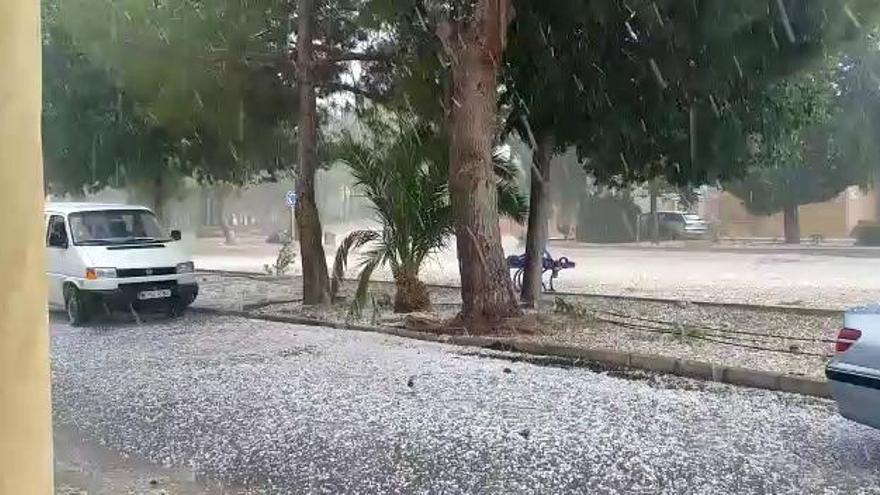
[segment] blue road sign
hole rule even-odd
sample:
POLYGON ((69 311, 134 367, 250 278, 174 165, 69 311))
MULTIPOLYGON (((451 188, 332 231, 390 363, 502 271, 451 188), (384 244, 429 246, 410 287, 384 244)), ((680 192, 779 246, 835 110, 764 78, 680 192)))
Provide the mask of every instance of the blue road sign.
POLYGON ((297 194, 296 192, 291 190, 286 193, 286 202, 287 206, 293 208, 296 206, 297 200, 297 194))

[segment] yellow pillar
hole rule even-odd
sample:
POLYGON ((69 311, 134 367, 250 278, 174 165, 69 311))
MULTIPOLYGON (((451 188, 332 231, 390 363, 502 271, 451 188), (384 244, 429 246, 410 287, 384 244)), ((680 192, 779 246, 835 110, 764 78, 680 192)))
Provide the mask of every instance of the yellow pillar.
POLYGON ((38 0, 0 0, 0 206, 0 268, 4 281, 0 286, 0 495, 40 495, 53 493, 50 394, 44 253, 42 168, 40 134, 41 88, 41 68, 38 0))

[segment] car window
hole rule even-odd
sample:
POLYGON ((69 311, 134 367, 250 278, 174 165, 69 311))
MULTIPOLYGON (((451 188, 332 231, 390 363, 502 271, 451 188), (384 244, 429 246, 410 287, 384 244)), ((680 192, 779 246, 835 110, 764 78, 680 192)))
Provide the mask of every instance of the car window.
POLYGON ((67 237, 67 232, 63 216, 58 215, 52 215, 49 219, 47 227, 46 242, 49 247, 62 247, 66 245, 67 237))
POLYGON ((147 241, 166 238, 165 233, 152 213, 144 210, 109 210, 105 211, 82 212, 70 214, 70 222, 75 244, 92 243, 105 244, 109 243, 147 241))

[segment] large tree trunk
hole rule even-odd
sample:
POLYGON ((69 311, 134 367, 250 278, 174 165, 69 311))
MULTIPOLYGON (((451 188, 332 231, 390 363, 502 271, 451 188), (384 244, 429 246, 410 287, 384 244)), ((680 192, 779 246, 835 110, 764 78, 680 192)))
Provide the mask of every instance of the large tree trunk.
POLYGON ((295 212, 303 271, 303 304, 310 305, 329 303, 329 279, 322 239, 322 230, 315 195, 315 176, 318 165, 317 148, 317 114, 314 75, 313 20, 315 8, 313 0, 300 0, 298 8, 297 61, 297 76, 299 86, 300 110, 298 130, 299 142, 299 171, 296 182, 297 202, 295 212))
POLYGON ((801 238, 799 220, 799 209, 798 205, 789 205, 784 208, 784 235, 786 244, 799 244, 801 238))
POLYGON ((199 201, 200 217, 200 221, 198 227, 200 228, 211 225, 210 224, 209 197, 210 193, 209 189, 206 186, 202 185, 200 187, 199 201))
POLYGON ((880 222, 880 176, 874 180, 873 186, 871 191, 873 195, 875 203, 875 211, 874 222, 880 222))
POLYGON ((227 215, 226 208, 227 198, 230 192, 226 186, 220 186, 215 189, 215 199, 216 211, 219 217, 219 222, 224 238, 226 245, 233 245, 237 244, 236 235, 227 215))
POLYGON ((660 238, 660 226, 658 208, 659 182, 658 179, 654 179, 649 183, 650 205, 650 211, 649 228, 651 240, 654 245, 659 244, 660 238))
POLYGON ((503 318, 520 315, 502 248, 496 197, 496 182, 491 159, 496 119, 496 72, 503 53, 504 36, 508 22, 508 2, 504 0, 478 0, 474 6, 474 15, 465 21, 442 24, 438 32, 452 63, 452 90, 449 121, 451 129, 449 180, 451 198, 455 219, 455 229, 462 289, 462 311, 460 315, 463 324, 475 331, 491 330, 503 318))
POLYGON ((526 259, 521 296, 524 306, 535 307, 539 300, 542 288, 543 254, 547 241, 548 236, 549 190, 550 173, 554 142, 553 135, 549 133, 538 137, 537 148, 533 154, 534 166, 531 171, 529 213, 525 255, 526 259))
POLYGON ((153 211, 160 220, 165 221, 165 190, 162 178, 159 176, 154 179, 151 189, 152 195, 151 201, 153 211))
POLYGON ((408 313, 416 311, 420 311, 429 310, 431 306, 427 286, 418 278, 418 274, 416 270, 408 270, 402 269, 394 273, 396 288, 394 304, 394 311, 397 313, 408 313))

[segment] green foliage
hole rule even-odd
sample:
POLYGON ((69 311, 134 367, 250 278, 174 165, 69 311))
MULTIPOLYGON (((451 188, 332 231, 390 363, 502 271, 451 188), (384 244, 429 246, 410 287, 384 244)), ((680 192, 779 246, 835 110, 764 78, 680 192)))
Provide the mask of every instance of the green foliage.
POLYGON ((498 210, 501 215, 509 218, 521 224, 527 220, 529 207, 527 198, 520 188, 519 180, 520 167, 511 160, 507 159, 502 152, 496 150, 492 155, 494 173, 497 179, 497 192, 498 210))
POLYGON ((278 252, 275 263, 272 265, 264 264, 264 270, 267 274, 277 276, 284 276, 289 270, 291 265, 294 263, 296 255, 293 245, 293 241, 287 236, 278 252))
POLYGON ((574 143, 588 170, 602 182, 639 182, 663 173, 675 184, 703 183, 739 175, 749 164, 748 137, 768 125, 762 120, 760 102, 764 91, 778 79, 797 72, 840 43, 863 36, 862 28, 872 24, 878 7, 875 2, 830 3, 818 0, 795 2, 696 0, 691 2, 642 0, 623 3, 609 0, 593 2, 542 2, 535 0, 515 0, 517 17, 511 33, 505 68, 506 103, 511 111, 508 126, 523 135, 528 121, 534 134, 551 131, 560 147, 574 143))
POLYGON ((781 211, 787 207, 825 201, 832 198, 851 185, 866 185, 876 167, 875 159, 862 157, 852 132, 861 132, 851 127, 851 112, 855 112, 855 120, 860 115, 854 105, 879 105, 880 100, 876 91, 872 98, 860 91, 856 100, 849 92, 855 90, 847 80, 853 77, 853 67, 846 63, 847 57, 832 57, 826 65, 782 81, 770 87, 760 100, 762 131, 754 141, 749 171, 743 178, 727 183, 726 188, 742 199, 748 210, 755 214, 768 215, 781 211))
POLYGON ((860 222, 853 230, 852 234, 857 240, 857 245, 862 246, 880 246, 880 223, 874 223, 860 222))
MULTIPOLYGON (((749 137, 760 135, 767 148, 780 151, 797 149, 791 134, 775 133, 798 115, 765 111, 776 81, 804 69, 841 42, 861 38, 873 27, 877 2, 856 0, 841 4, 817 0, 791 1, 656 0, 568 2, 513 0, 516 14, 504 60, 502 96, 504 127, 528 140, 532 134, 552 132, 559 150, 573 144, 586 168, 604 182, 640 181, 661 173, 678 185, 734 177, 751 164, 749 137)), ((295 4, 266 0, 197 2, 192 0, 48 0, 44 3, 46 176, 62 190, 73 191, 136 180, 146 183, 171 172, 238 184, 274 178, 275 172, 292 169, 295 158, 296 81, 291 57, 295 4)), ((355 94, 381 98, 391 109, 415 114, 442 130, 450 102, 446 63, 435 31, 437 18, 467 11, 464 4, 442 2, 414 3, 409 0, 330 0, 318 3, 317 18, 319 94, 324 97, 346 88, 349 52, 369 51, 360 63, 362 75, 355 94)), ((834 142, 839 149, 857 149, 862 157, 876 156, 875 134, 849 132, 834 142)), ((871 92, 873 71, 852 61, 852 77, 843 82, 871 92)), ((861 122, 847 121, 852 129, 876 128, 876 109, 860 108, 861 122)), ((509 211, 524 206, 522 198, 504 205, 509 211)), ((796 110, 804 106, 788 97, 789 108, 796 110)))
POLYGON ((840 95, 838 103, 840 110, 833 124, 837 147, 845 154, 845 159, 862 168, 861 176, 869 182, 877 183, 880 175, 877 158, 880 154, 880 75, 880 34, 876 30, 860 43, 850 47, 841 58, 840 66, 836 80, 840 95))
MULTIPOLYGON (((403 273, 416 276, 426 258, 443 247, 453 232, 453 219, 448 188, 448 139, 431 125, 414 119, 394 118, 389 122, 374 114, 366 117, 365 137, 355 138, 348 133, 334 147, 334 156, 349 167, 357 185, 372 205, 377 219, 382 226, 381 231, 357 231, 350 234, 340 244, 332 271, 331 294, 336 294, 346 269, 350 252, 366 245, 372 246, 362 257, 358 288, 353 304, 362 307, 366 300, 369 277, 376 268, 387 263, 394 274, 403 273)), ((524 197, 516 185, 518 169, 498 152, 494 160, 498 186, 497 199, 501 213, 520 222, 524 219, 527 210, 524 197)))
MULTIPOLYGON (((220 0, 205 2, 189 0, 45 0, 44 5, 44 31, 50 34, 45 43, 50 51, 62 49, 106 79, 105 83, 71 69, 48 71, 47 82, 74 89, 62 105, 60 92, 47 92, 47 99, 58 104, 50 106, 71 108, 70 115, 81 115, 80 109, 90 109, 91 119, 116 128, 111 118, 119 120, 116 99, 103 96, 103 87, 115 88, 134 109, 133 122, 159 134, 143 133, 133 124, 128 127, 158 142, 152 144, 182 173, 203 181, 241 185, 254 181, 273 180, 278 173, 292 172, 296 165, 296 118, 298 110, 296 73, 292 58, 295 48, 296 2, 220 0)), ((365 74, 362 94, 378 94, 390 85, 388 57, 381 57, 388 44, 376 34, 380 22, 366 0, 330 0, 317 2, 315 34, 319 42, 315 72, 320 97, 343 91, 360 91, 356 84, 344 84, 353 58, 358 58, 365 74)), ((94 160, 98 167, 81 178, 83 166, 52 167, 47 170, 67 184, 99 187, 114 177, 120 148, 138 149, 131 135, 119 135, 119 144, 94 160)), ((83 148, 85 140, 74 137, 73 118, 62 115, 51 122, 57 129, 47 147, 48 153, 73 154, 73 142, 83 148), (62 142, 69 135, 71 143, 62 142)), ((165 171, 155 156, 142 154, 137 168, 145 177, 164 176, 165 171)), ((96 125, 96 133, 81 127, 82 134, 107 136, 102 142, 118 141, 96 125)), ((324 102, 330 107, 345 99, 331 99, 324 102)), ((65 159, 67 163, 85 162, 78 157, 65 159)))
MULTIPOLYGON (((187 0, 165 0, 158 2, 91 0, 47 1, 53 15, 45 17, 44 28, 53 34, 45 40, 50 50, 57 51, 60 44, 82 63, 105 75, 123 104, 112 103, 114 109, 130 101, 136 115, 128 120, 157 133, 163 154, 181 173, 206 181, 221 181, 238 184, 269 178, 279 169, 290 168, 295 152, 289 119, 296 113, 295 95, 287 77, 290 71, 286 55, 290 30, 288 5, 265 1, 241 3, 236 1, 194 2, 187 0)), ((71 67, 61 66, 67 70, 56 74, 59 86, 77 89, 68 93, 68 100, 74 99, 73 107, 89 106, 97 111, 111 103, 95 106, 85 93, 94 90, 71 67)), ((119 136, 119 145, 97 161, 110 170, 123 149, 139 148, 132 134, 153 136, 131 123, 129 135, 119 136)), ((130 175, 139 174, 149 182, 152 178, 167 176, 161 160, 140 154, 141 160, 128 168, 130 175)), ((60 122, 59 135, 69 132, 70 122, 60 122)), ((66 149, 51 142, 51 151, 66 149)), ((47 93, 47 100, 57 99, 57 93, 47 93)), ((125 128, 114 122, 112 127, 125 128)))
POLYGON ((43 143, 46 189, 57 194, 70 193, 76 195, 101 189, 107 186, 118 187, 133 181, 173 174, 178 165, 174 158, 175 140, 163 129, 152 124, 138 103, 116 81, 112 72, 92 62, 74 46, 69 36, 52 23, 53 11, 44 5, 43 72, 44 105, 43 110, 43 143), (156 172, 145 178, 145 171, 156 172))
MULTIPOLYGON (((330 290, 332 297, 336 298, 346 271, 350 254, 354 250, 359 249, 368 243, 381 241, 382 237, 380 232, 369 230, 352 231, 338 247, 332 270, 330 290)), ((383 254, 374 249, 363 256, 360 263, 360 272, 358 276, 358 283, 351 307, 351 314, 359 316, 366 301, 370 279, 375 269, 385 261, 383 254)), ((382 246, 385 250, 390 250, 390 246, 382 246)))
POLYGON ((366 288, 371 274, 380 265, 387 263, 395 274, 402 272, 417 274, 426 257, 443 246, 448 235, 452 234, 452 211, 449 202, 447 180, 447 164, 441 138, 428 127, 413 125, 402 120, 399 125, 389 125, 373 119, 368 139, 357 139, 347 136, 338 148, 338 157, 348 165, 357 185, 372 204, 375 213, 383 228, 380 232, 358 231, 351 234, 340 244, 332 272, 331 293, 335 293, 344 274, 349 252, 370 243, 375 245, 364 255, 354 305, 362 306, 366 300, 366 288))
POLYGON ((583 55, 580 47, 589 35, 578 28, 579 16, 586 7, 575 2, 564 2, 549 3, 536 0, 514 0, 516 15, 508 33, 508 40, 502 74, 504 85, 500 95, 500 102, 505 112, 505 132, 515 131, 522 140, 534 146, 533 139, 539 139, 547 132, 555 136, 558 150, 566 148, 574 138, 587 130, 589 120, 576 110, 584 105, 584 101, 577 102, 589 97, 587 93, 579 90, 577 76, 566 64, 573 58, 583 55))

